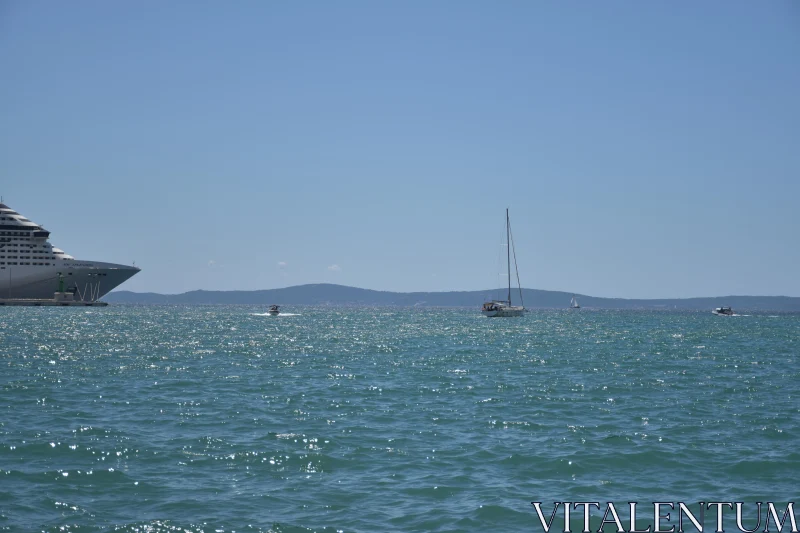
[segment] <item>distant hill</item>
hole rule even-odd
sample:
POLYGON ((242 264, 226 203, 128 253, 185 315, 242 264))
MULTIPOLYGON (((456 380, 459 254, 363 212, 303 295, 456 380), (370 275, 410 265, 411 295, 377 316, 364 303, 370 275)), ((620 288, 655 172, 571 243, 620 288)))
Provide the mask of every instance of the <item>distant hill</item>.
MULTIPOLYGON (((330 284, 309 284, 278 289, 247 291, 209 291, 199 290, 173 295, 124 291, 115 291, 105 296, 103 300, 112 303, 163 304, 231 304, 330 305, 402 306, 453 307, 478 307, 488 297, 503 293, 498 290, 439 292, 421 292, 403 293, 380 291, 330 284)), ((736 310, 800 312, 800 297, 766 296, 740 296, 706 297, 682 299, 637 299, 603 298, 577 294, 580 305, 585 308, 620 309, 665 309, 708 310, 722 306, 731 306, 736 310)), ((523 296, 526 307, 531 309, 567 308, 573 293, 530 289, 523 289, 523 296)), ((512 296, 516 301, 519 293, 515 292, 512 296)))

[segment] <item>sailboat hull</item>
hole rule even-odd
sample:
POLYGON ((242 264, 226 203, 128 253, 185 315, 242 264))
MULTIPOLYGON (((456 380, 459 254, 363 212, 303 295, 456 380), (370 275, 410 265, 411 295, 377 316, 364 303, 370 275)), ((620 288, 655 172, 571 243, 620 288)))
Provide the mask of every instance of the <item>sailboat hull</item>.
POLYGON ((508 307, 502 307, 497 309, 491 310, 482 310, 482 314, 487 317, 516 317, 523 316, 524 312, 525 311, 523 307, 513 306, 508 307))

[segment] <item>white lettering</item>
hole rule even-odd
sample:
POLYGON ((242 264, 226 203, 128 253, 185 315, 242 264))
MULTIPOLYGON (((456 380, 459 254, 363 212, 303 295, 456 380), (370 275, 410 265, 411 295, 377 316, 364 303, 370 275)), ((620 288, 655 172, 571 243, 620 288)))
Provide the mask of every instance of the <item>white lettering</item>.
POLYGON ((612 502, 607 502, 607 507, 600 525, 596 533, 603 533, 603 525, 607 523, 614 523, 617 527, 617 533, 626 533, 623 527, 614 505, 612 502), (612 515, 614 519, 608 519, 609 511, 612 515))
POLYGON ((643 530, 637 530, 635 525, 636 519, 636 510, 637 502, 629 502, 630 512, 630 526, 629 533, 650 533, 652 525, 648 525, 647 529, 643 530))
POLYGON ((791 533, 797 533, 798 531, 796 521, 793 510, 793 502, 789 502, 786 510, 780 522, 778 520, 777 512, 774 506, 773 502, 767 502, 769 513, 767 517, 765 526, 764 533, 768 533, 769 529, 769 517, 771 514, 778 532, 782 531, 787 515, 789 516, 791 525, 791 533))
POLYGON ((661 506, 669 506, 671 510, 675 508, 673 503, 659 502, 653 502, 654 510, 654 523, 655 521, 654 533, 674 533, 675 529, 673 524, 670 529, 666 530, 660 530, 660 523, 661 519, 670 520, 670 514, 661 515, 661 506))
POLYGON ((590 507, 595 506, 599 510, 600 506, 599 502, 577 502, 573 504, 573 505, 576 510, 578 506, 584 506, 584 526, 583 533, 591 533, 590 526, 590 517, 589 519, 590 511, 590 507))
MULTIPOLYGON (((687 506, 683 502, 679 502, 679 526, 678 533, 684 533, 683 524, 683 514, 685 513, 699 533, 703 533, 703 526, 691 512, 687 506)), ((700 502, 701 512, 702 510, 703 502, 700 502)))
POLYGON ((551 527, 555 517, 558 508, 561 502, 554 502, 554 508, 550 518, 549 522, 546 522, 543 514, 541 508, 541 502, 532 502, 543 528, 545 532, 548 533, 551 527))
POLYGON ((710 509, 712 505, 717 505, 717 526, 716 533, 724 533, 723 522, 723 506, 727 506, 732 509, 733 508, 733 504, 729 502, 709 502, 707 505, 707 509, 710 509))

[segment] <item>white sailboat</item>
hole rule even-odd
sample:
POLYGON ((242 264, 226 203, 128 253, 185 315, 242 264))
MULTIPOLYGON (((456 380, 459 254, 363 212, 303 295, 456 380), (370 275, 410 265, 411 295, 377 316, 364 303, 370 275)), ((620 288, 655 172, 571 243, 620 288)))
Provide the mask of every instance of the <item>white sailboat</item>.
POLYGON ((507 300, 493 300, 484 303, 481 311, 484 316, 491 317, 515 317, 522 316, 526 310, 522 298, 521 286, 519 286, 519 275, 516 263, 516 257, 514 251, 515 267, 519 287, 520 301, 521 306, 516 306, 512 305, 511 296, 511 286, 510 265, 511 253, 513 249, 513 238, 511 237, 510 222, 508 210, 506 208, 507 258, 507 269, 508 287, 507 300))
POLYGON ((570 308, 573 309, 579 309, 580 307, 576 297, 574 296, 573 296, 570 303, 570 308))

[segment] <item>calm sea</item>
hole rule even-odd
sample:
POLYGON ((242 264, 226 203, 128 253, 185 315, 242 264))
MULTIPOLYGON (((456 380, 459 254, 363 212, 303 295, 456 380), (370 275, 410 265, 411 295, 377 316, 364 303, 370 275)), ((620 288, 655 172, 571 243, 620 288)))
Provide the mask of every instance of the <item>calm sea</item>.
POLYGON ((0 308, 0 531, 97 532, 245 532, 542 531, 531 502, 578 501, 618 502, 791 501, 798 499, 800 470, 800 315, 716 317, 709 313, 606 311, 536 311, 517 319, 486 319, 475 310, 316 308, 284 308, 290 314, 270 318, 260 306, 114 306, 106 308, 0 308))

